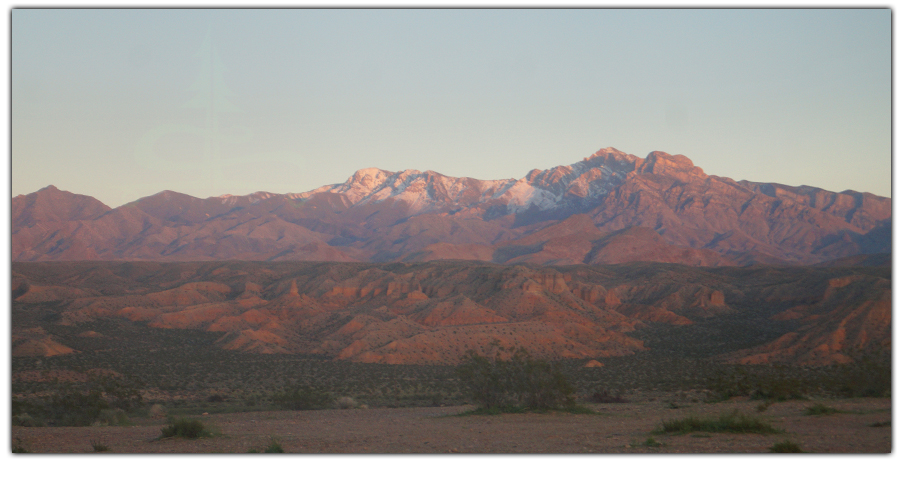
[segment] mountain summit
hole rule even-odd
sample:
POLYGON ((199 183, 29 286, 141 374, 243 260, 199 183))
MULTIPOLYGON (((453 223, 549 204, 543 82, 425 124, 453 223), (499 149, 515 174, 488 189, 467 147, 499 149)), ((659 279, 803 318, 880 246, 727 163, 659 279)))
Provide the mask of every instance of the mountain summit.
POLYGON ((361 169, 343 182, 296 194, 259 193, 201 199, 167 190, 111 210, 95 199, 50 187, 12 200, 12 260, 223 260, 412 261, 450 259, 485 260, 499 263, 588 264, 651 260, 692 265, 811 264, 854 255, 890 251, 891 199, 852 191, 837 193, 813 187, 739 181, 707 174, 686 157, 655 151, 642 158, 606 147, 574 164, 529 172, 521 179, 483 180, 415 170, 392 172, 374 168, 361 169), (635 226, 647 231, 621 231, 635 226))

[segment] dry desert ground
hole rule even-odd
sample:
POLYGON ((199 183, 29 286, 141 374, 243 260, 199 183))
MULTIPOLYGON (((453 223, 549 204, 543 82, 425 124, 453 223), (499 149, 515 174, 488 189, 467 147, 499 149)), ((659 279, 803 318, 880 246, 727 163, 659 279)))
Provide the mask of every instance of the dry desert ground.
POLYGON ((891 401, 888 397, 779 402, 759 412, 760 402, 745 399, 714 403, 699 402, 676 405, 657 397, 628 403, 589 405, 597 414, 542 413, 465 416, 456 416, 472 406, 252 412, 197 416, 215 435, 199 439, 159 438, 165 420, 135 419, 129 427, 12 427, 12 443, 32 453, 93 453, 96 442, 108 447, 108 453, 243 453, 264 450, 274 438, 287 453, 364 454, 448 453, 526 454, 621 453, 767 453, 773 444, 787 440, 798 444, 805 453, 888 453, 892 452, 891 401), (764 435, 696 432, 685 434, 653 434, 662 421, 694 416, 715 416, 736 410, 763 419, 784 433, 764 435), (805 410, 818 402, 841 412, 827 415, 807 415, 805 410))

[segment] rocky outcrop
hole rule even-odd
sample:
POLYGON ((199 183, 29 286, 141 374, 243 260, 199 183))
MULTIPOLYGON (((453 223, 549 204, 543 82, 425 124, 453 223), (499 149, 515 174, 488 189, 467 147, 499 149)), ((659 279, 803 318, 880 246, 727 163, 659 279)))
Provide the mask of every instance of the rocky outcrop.
POLYGON ((774 341, 758 347, 739 351, 721 358, 730 362, 748 364, 771 363, 818 366, 851 362, 854 356, 860 356, 872 351, 891 348, 891 280, 864 275, 852 274, 827 280, 819 289, 820 295, 811 303, 795 306, 771 317, 775 321, 799 321, 799 327, 774 341))
POLYGON ((12 338, 12 356, 17 357, 35 356, 40 357, 46 357, 71 354, 77 351, 58 342, 41 327, 26 329, 27 330, 14 331, 12 338))

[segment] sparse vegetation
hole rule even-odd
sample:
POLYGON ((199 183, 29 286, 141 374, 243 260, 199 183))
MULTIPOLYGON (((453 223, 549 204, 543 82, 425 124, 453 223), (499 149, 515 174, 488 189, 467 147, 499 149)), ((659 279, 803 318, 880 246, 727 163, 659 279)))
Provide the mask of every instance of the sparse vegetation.
POLYGON ((593 403, 602 404, 606 404, 627 403, 628 401, 623 397, 621 393, 614 395, 612 395, 609 391, 604 389, 604 390, 595 391, 588 400, 593 403))
POLYGON ((710 392, 710 401, 722 401, 738 396, 748 396, 752 399, 761 399, 768 403, 799 399, 804 399, 810 390, 810 386, 805 380, 790 374, 790 370, 777 366, 751 370, 744 367, 733 369, 726 367, 721 368, 715 375, 707 379, 706 387, 710 392))
POLYGON ((775 444, 769 448, 770 452, 775 453, 803 453, 803 452, 799 445, 789 440, 786 440, 775 444))
POLYGON ((837 413, 842 413, 840 410, 830 407, 821 403, 817 403, 814 405, 806 408, 804 414, 811 416, 825 415, 829 415, 837 413))
POLYGON ((834 393, 845 397, 891 397, 892 369, 891 354, 887 349, 876 353, 854 354, 854 362, 838 366, 832 372, 828 382, 834 393))
POLYGON ((656 448, 666 446, 665 443, 662 443, 656 440, 651 436, 644 441, 639 443, 637 442, 633 442, 629 445, 632 447, 639 447, 656 448))
POLYGON ((718 418, 703 418, 692 416, 681 419, 663 421, 656 433, 676 433, 685 434, 695 432, 742 433, 774 434, 784 432, 775 428, 760 418, 746 415, 735 410, 735 411, 721 414, 718 418))
POLYGON ((88 426, 94 423, 100 415, 101 411, 108 409, 109 405, 103 398, 100 392, 95 390, 85 393, 76 390, 68 389, 53 395, 46 406, 47 420, 58 426, 88 426))
POLYGON ((275 437, 272 437, 269 443, 264 452, 265 453, 284 453, 283 448, 279 442, 275 437))
POLYGON ((358 404, 353 398, 344 396, 338 399, 335 404, 340 409, 350 409, 357 408, 358 404))
POLYGON ((538 410, 559 409, 575 406, 574 397, 575 389, 558 368, 545 361, 533 359, 527 351, 520 349, 510 353, 499 349, 493 359, 470 352, 469 357, 456 371, 465 390, 483 411, 490 412, 508 412, 520 409, 538 410))
POLYGON ((272 397, 273 402, 279 407, 283 409, 294 410, 310 410, 325 409, 331 406, 333 399, 329 393, 320 389, 305 385, 297 385, 276 393, 272 397))
POLYGON ((99 440, 91 440, 91 444, 94 452, 104 452, 109 451, 109 447, 104 441, 97 439, 99 440))
POLYGON ((11 449, 12 453, 29 453, 29 452, 24 446, 19 438, 16 438, 13 444, 11 449))
POLYGON ((27 413, 21 413, 12 416, 11 422, 13 426, 31 427, 40 427, 44 425, 42 421, 39 421, 27 413))
POLYGON ((127 425, 131 422, 130 421, 125 411, 120 408, 116 408, 112 409, 107 409, 101 410, 96 421, 95 420, 94 425, 116 426, 127 425))
POLYGON ((175 420, 167 426, 162 428, 161 433, 161 438, 180 437, 191 439, 196 439, 202 437, 207 437, 211 434, 205 429, 204 425, 201 421, 194 419, 189 419, 181 418, 175 420))

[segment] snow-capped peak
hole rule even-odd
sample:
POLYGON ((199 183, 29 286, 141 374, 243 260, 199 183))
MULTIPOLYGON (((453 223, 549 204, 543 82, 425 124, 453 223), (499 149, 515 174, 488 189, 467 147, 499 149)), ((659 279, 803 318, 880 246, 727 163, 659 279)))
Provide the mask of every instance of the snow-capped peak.
POLYGON ((315 194, 327 192, 344 195, 349 205, 363 204, 387 200, 402 201, 407 203, 411 212, 417 213, 451 205, 464 209, 492 199, 506 205, 509 212, 518 212, 534 206, 544 210, 570 202, 579 203, 585 199, 592 199, 604 196, 623 181, 641 159, 612 148, 605 148, 579 162, 544 170, 532 170, 523 179, 481 180, 465 177, 451 177, 432 171, 407 170, 392 172, 376 168, 366 168, 357 171, 343 183, 326 186, 294 197, 306 198, 315 194))

